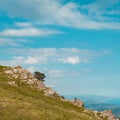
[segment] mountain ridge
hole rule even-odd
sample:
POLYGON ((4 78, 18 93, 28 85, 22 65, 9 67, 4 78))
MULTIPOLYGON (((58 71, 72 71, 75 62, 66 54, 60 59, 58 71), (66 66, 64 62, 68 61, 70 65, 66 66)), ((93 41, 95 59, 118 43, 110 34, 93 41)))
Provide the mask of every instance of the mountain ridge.
MULTIPOLYGON (((72 120, 75 118, 76 117, 76 119, 75 120, 108 120, 119 120, 113 115, 111 110, 100 112, 96 111, 92 111, 88 109, 84 108, 84 102, 80 100, 76 99, 70 100, 65 99, 51 88, 44 86, 46 85, 42 82, 44 81, 36 80, 38 79, 34 78, 34 75, 27 70, 23 68, 20 66, 14 67, 0 66, 0 73, 1 87, 3 87, 1 90, 1 94, 3 90, 4 91, 9 88, 10 92, 12 88, 13 89, 16 89, 22 92, 23 95, 23 88, 28 93, 27 96, 31 95, 29 93, 30 91, 28 90, 35 91, 36 94, 32 95, 33 96, 34 96, 39 93, 43 98, 40 99, 43 99, 44 97, 48 97, 44 99, 48 100, 47 99, 47 98, 51 100, 53 103, 53 100, 56 104, 56 100, 60 102, 61 104, 65 104, 65 106, 72 106, 74 109, 70 109, 75 112, 74 110, 75 109, 77 109, 79 111, 77 117, 75 115, 73 119, 72 117, 72 120), (3 81, 6 77, 7 81, 3 81), (80 116, 79 114, 80 112, 81 114, 80 116), (5 86, 2 86, 3 85, 5 86), (8 87, 5 87, 6 86, 8 87)), ((65 113, 63 117, 59 112, 59 114, 57 113, 59 117, 58 116, 56 120, 71 120, 69 117, 70 116, 66 114, 65 113)), ((4 99, 9 99, 4 95, 2 94, 1 97, 1 99, 3 99, 0 105, 1 105, 1 108, 4 108, 6 103, 5 103, 4 99)), ((47 120, 48 118, 44 116, 43 116, 42 120, 47 120)), ((26 93, 24 93, 24 97, 22 98, 18 98, 21 99, 26 98, 26 93)), ((55 115, 48 115, 49 116, 53 119, 52 117, 55 115)), ((44 111, 44 115, 46 112, 47 115, 47 109, 45 113, 45 110, 44 111)), ((52 114, 56 111, 52 110, 55 111, 50 113, 51 114, 52 114)), ((12 102, 14 101, 10 100, 8 100, 12 102)), ((51 103, 47 103, 45 104, 50 104, 51 103)), ((49 106, 50 108, 53 106, 49 106)), ((57 107, 56 112, 58 108, 59 107, 57 107)), ((1 110, 0 113, 1 114, 2 114, 1 110)), ((15 97, 14 94, 13 96, 15 97)), ((39 98, 38 95, 37 97, 39 98)), ((3 120, 5 119, 0 119, 3 120)), ((33 99, 32 97, 31 99, 33 99)), ((39 100, 38 98, 37 100, 39 100)), ((43 100, 42 102, 44 102, 43 100)), ((45 106, 47 105, 43 105, 45 106)), ((62 107, 61 109, 63 109, 62 107)), ((7 120, 6 118, 5 120, 7 120)), ((6 95, 6 92, 5 93, 6 95)), ((64 105, 63 106, 64 108, 64 105)))

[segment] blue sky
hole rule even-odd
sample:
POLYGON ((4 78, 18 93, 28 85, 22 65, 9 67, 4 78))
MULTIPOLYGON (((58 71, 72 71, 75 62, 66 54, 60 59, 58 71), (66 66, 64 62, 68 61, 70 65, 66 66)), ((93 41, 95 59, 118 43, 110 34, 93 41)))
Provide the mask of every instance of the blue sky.
POLYGON ((6 65, 15 66, 20 65, 28 69, 32 72, 37 70, 45 73, 47 77, 46 78, 46 84, 54 89, 61 94, 68 95, 94 95, 113 96, 120 97, 119 91, 120 89, 119 85, 120 85, 120 47, 119 48, 120 42, 120 0, 113 0, 115 1, 107 0, 66 0, 23 0, 19 1, 13 0, 1 0, 0 3, 0 65, 6 65))

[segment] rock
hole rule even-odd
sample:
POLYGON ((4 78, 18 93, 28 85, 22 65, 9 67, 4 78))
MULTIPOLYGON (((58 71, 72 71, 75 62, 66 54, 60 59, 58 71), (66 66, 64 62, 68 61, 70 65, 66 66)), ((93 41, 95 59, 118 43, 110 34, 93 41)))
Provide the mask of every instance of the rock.
POLYGON ((65 102, 69 102, 69 100, 65 99, 62 98, 61 100, 65 102))
POLYGON ((105 118, 108 118, 108 120, 118 120, 120 119, 116 119, 114 115, 111 110, 107 110, 102 112, 101 111, 101 116, 105 118))
POLYGON ((95 117, 98 117, 98 111, 94 110, 96 111, 91 111, 94 113, 95 117))
POLYGON ((53 98, 59 99, 63 100, 62 96, 61 96, 57 93, 51 88, 48 87, 45 91, 44 89, 44 95, 49 96, 53 98))
POLYGON ((83 110, 83 112, 88 113, 89 111, 90 110, 87 109, 83 110))
POLYGON ((43 85, 43 81, 39 81, 41 80, 37 81, 38 88, 45 89, 46 87, 44 83, 43 85))
POLYGON ((84 102, 83 101, 76 98, 72 100, 70 100, 71 103, 75 105, 80 107, 84 107, 84 102))
POLYGON ((22 81, 32 85, 32 84, 36 86, 38 88, 42 90, 47 88, 46 87, 43 82, 44 81, 37 80, 39 79, 34 78, 34 75, 26 69, 25 69, 20 66, 16 66, 18 67, 9 68, 9 69, 4 71, 4 73, 11 75, 13 78, 20 79, 22 81))
POLYGON ((18 69, 13 69, 13 73, 18 73, 18 69))
POLYGON ((18 86, 15 84, 15 81, 9 81, 11 82, 7 82, 7 84, 14 86, 18 86))
POLYGON ((45 95, 48 96, 53 96, 57 93, 51 88, 47 88, 44 92, 45 95))
POLYGON ((13 71, 11 70, 7 70, 5 71, 4 72, 4 73, 9 74, 13 74, 13 71))

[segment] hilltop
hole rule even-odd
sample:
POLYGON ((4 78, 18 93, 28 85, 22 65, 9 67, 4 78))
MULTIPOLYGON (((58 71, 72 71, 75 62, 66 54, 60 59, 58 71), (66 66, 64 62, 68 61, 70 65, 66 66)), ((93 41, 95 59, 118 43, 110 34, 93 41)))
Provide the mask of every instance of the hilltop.
POLYGON ((0 120, 117 120, 112 113, 112 111, 106 111, 102 112, 87 110, 89 109, 84 108, 84 102, 80 100, 74 99, 76 100, 67 100, 65 99, 51 88, 47 87, 46 86, 43 82, 43 81, 36 79, 32 73, 25 69, 20 66, 15 67, 1 66, 0 67, 0 120))

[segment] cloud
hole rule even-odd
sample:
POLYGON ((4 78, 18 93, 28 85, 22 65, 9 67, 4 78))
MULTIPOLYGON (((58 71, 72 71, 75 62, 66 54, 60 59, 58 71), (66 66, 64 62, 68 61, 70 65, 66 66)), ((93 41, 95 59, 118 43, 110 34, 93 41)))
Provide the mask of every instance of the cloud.
POLYGON ((12 46, 17 47, 22 45, 22 43, 25 43, 29 40, 23 39, 19 39, 15 40, 15 39, 4 38, 0 38, 0 46, 12 46))
POLYGON ((32 27, 32 24, 29 22, 16 22, 15 25, 19 27, 29 27, 27 28, 32 27))
POLYGON ((113 6, 118 4, 119 0, 109 1, 111 0, 105 0, 107 1, 101 0, 98 0, 94 1, 94 2, 87 5, 83 6, 83 8, 86 8, 90 11, 88 12, 93 12, 102 13, 106 11, 108 11, 106 8, 109 8, 109 11, 110 11, 113 10, 113 6), (101 5, 100 6, 100 4, 101 4, 101 5))
POLYGON ((6 65, 16 66, 19 65, 32 65, 40 63, 39 62, 38 58, 36 56, 35 58, 30 56, 26 57, 22 56, 15 56, 10 59, 12 60, 5 60, 1 61, 1 64, 6 65))
POLYGON ((80 63, 80 59, 79 56, 74 56, 76 57, 68 57, 66 62, 68 63, 75 64, 80 63))
POLYGON ((39 63, 39 60, 35 58, 31 57, 28 57, 27 60, 23 61, 27 64, 35 64, 39 63))
MULTIPOLYGON (((91 3, 87 5, 81 5, 74 2, 66 2, 66 3, 61 0, 24 0, 18 1, 14 0, 10 1, 1 0, 0 9, 6 12, 10 17, 16 18, 24 18, 24 19, 39 23, 43 25, 44 24, 64 26, 68 27, 72 27, 82 29, 120 29, 120 23, 114 21, 114 19, 113 17, 111 22, 111 16, 107 15, 105 18, 101 11, 109 6, 114 4, 118 2, 118 0, 113 1, 107 0, 106 2, 102 0, 103 1, 99 0, 97 2, 91 3), (104 20, 107 19, 108 19, 108 21, 104 20), (103 20, 101 19, 104 18, 103 20), (98 15, 99 13, 99 17, 98 15)), ((41 34, 41 31, 37 30, 36 29, 35 35, 41 34)), ((25 24, 22 25, 25 26, 25 24)))
MULTIPOLYGON (((116 19, 120 19, 115 16, 118 14, 119 14, 119 10, 118 8, 119 4, 119 0, 112 0, 114 1, 106 0, 97 0, 92 3, 85 5, 82 6, 83 11, 84 10, 87 10, 88 12, 88 16, 93 18, 94 19, 98 20, 96 21, 100 21, 104 22, 105 21, 109 23, 109 22, 113 22, 114 25, 116 20, 116 19)), ((118 23, 115 23, 119 25, 119 21, 118 23)))
POLYGON ((69 57, 65 59, 61 59, 62 62, 64 63, 77 64, 81 62, 80 58, 78 57, 80 56, 75 56, 73 57, 69 57))
POLYGON ((53 87, 58 86, 61 84, 63 84, 63 85, 71 82, 71 80, 74 81, 78 82, 76 81, 79 80, 81 77, 81 79, 86 76, 86 74, 90 73, 91 71, 91 70, 87 68, 85 68, 77 69, 79 68, 75 69, 68 69, 64 67, 62 68, 57 69, 59 68, 54 69, 56 68, 50 69, 52 68, 46 68, 48 69, 44 70, 44 74, 45 73, 47 77, 46 76, 46 81, 48 85, 49 86, 53 87))
POLYGON ((40 36, 44 36, 49 35, 58 34, 61 32, 53 30, 47 30, 49 29, 44 30, 36 28, 23 28, 21 29, 7 29, 1 32, 0 31, 0 36, 15 37, 28 37, 33 36, 31 37, 40 36))
POLYGON ((17 65, 21 64, 25 65, 36 64, 49 64, 49 63, 69 64, 73 65, 80 64, 87 64, 91 63, 97 58, 111 54, 111 50, 109 49, 98 51, 89 49, 85 49, 69 48, 41 48, 35 49, 28 48, 30 49, 25 49, 13 48, 15 49, 10 49, 8 50, 8 54, 13 54, 14 52, 14 56, 16 53, 16 56, 15 56, 8 61, 0 61, 1 64, 17 65))
POLYGON ((72 77, 76 77, 80 76, 82 72, 80 74, 79 72, 74 70, 60 69, 50 69, 46 71, 48 77, 53 78, 63 78, 65 76, 68 78, 72 77))
POLYGON ((65 71, 64 70, 60 70, 56 69, 57 70, 50 70, 48 71, 48 75, 51 77, 56 77, 54 78, 58 77, 56 78, 63 77, 65 75, 65 71))

